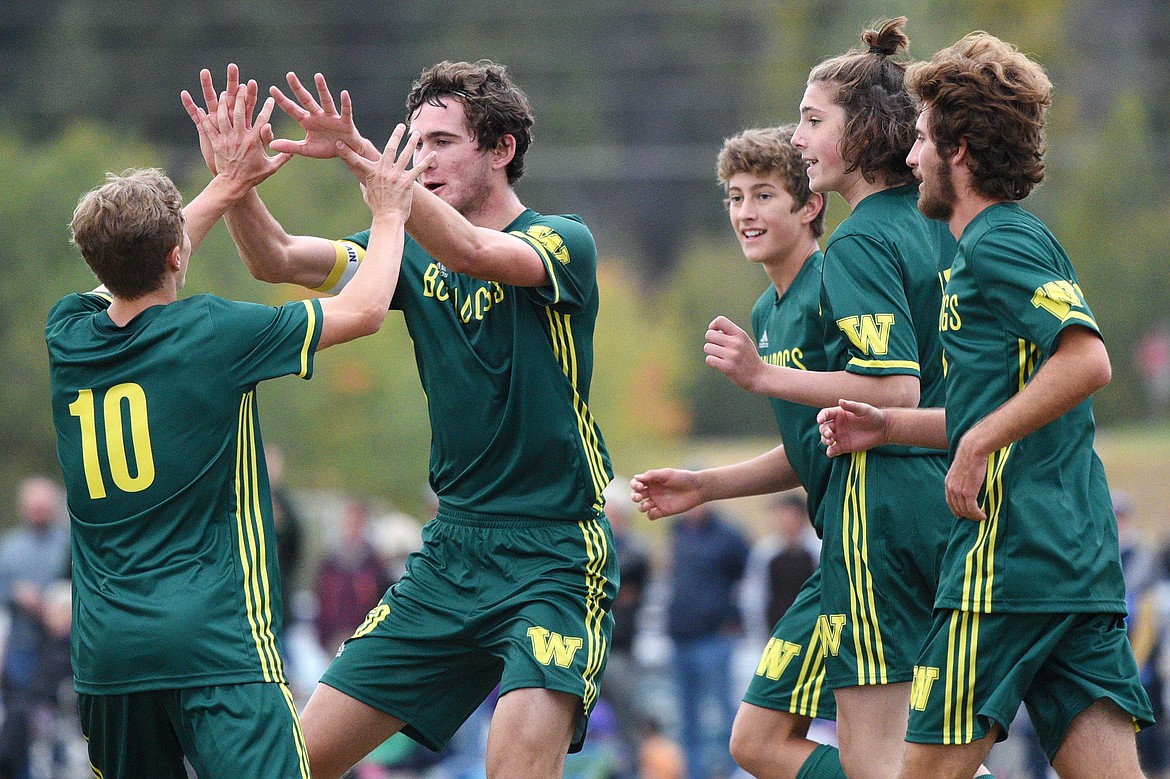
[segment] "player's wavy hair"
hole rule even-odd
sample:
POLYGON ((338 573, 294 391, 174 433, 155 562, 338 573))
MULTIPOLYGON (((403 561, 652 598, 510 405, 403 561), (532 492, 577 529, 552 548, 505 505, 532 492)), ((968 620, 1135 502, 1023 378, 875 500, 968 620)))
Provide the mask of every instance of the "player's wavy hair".
MULTIPOLYGON (((801 152, 790 143, 796 128, 793 124, 778 127, 747 129, 725 140, 717 159, 717 176, 726 191, 731 178, 738 173, 748 173, 763 177, 774 175, 780 176, 786 190, 793 198, 795 212, 807 204, 812 195, 807 172, 807 163, 801 158, 801 152)), ((816 238, 824 235, 824 204, 810 226, 816 238)))
POLYGON ((942 157, 956 153, 961 141, 966 140, 973 188, 982 195, 996 199, 1021 200, 1044 179, 1045 127, 1046 115, 1051 102, 1052 85, 1043 68, 1012 45, 984 32, 974 32, 935 54, 928 62, 915 63, 907 73, 907 87, 922 108, 930 109, 928 130, 942 157))
POLYGON ((132 300, 159 289, 165 276, 167 254, 184 240, 185 221, 182 196, 170 178, 161 169, 127 169, 122 174, 106 173, 106 183, 81 196, 71 221, 71 238, 98 279, 110 292, 122 298, 132 300))
POLYGON ((810 72, 808 83, 826 82, 836 88, 835 102, 845 110, 845 125, 839 147, 840 154, 849 166, 846 173, 859 169, 867 182, 874 183, 880 176, 889 185, 909 183, 915 179, 905 160, 915 140, 916 105, 906 90, 904 82, 906 64, 892 59, 909 48, 909 39, 901 29, 907 20, 904 16, 875 24, 860 35, 863 46, 822 62, 810 72))
POLYGON ((506 169, 509 184, 513 184, 523 175, 525 154, 532 142, 533 113, 528 99, 524 92, 512 82, 506 67, 485 58, 472 63, 443 61, 424 71, 413 84, 407 99, 407 125, 423 104, 446 107, 445 99, 454 98, 463 104, 469 127, 481 151, 494 150, 505 135, 513 135, 516 143, 515 154, 506 169))

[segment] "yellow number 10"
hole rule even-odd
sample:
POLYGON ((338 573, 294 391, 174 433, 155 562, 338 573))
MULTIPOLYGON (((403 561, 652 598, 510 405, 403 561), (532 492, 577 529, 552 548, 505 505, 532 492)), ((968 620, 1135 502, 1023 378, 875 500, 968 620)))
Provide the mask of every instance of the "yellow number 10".
MULTIPOLYGON (((155 473, 149 430, 146 397, 141 385, 131 383, 123 383, 110 388, 105 395, 103 403, 104 428, 110 473, 116 486, 124 492, 140 492, 153 484, 155 473), (131 440, 138 475, 131 476, 125 445, 122 409, 123 401, 128 405, 131 440)), ((91 389, 79 390, 77 399, 68 406, 71 415, 79 418, 81 427, 83 462, 87 485, 92 499, 106 498, 106 492, 99 457, 94 395, 91 389)))

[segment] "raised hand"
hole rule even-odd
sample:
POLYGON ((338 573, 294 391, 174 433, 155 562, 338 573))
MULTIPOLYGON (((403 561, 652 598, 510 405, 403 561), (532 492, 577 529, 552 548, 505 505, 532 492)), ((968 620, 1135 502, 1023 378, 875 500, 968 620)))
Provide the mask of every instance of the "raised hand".
MULTIPOLYGON (((217 95, 211 73, 206 69, 201 70, 200 79, 205 108, 199 106, 188 91, 181 91, 181 102, 195 125, 199 134, 200 148, 205 162, 213 174, 217 171, 211 139, 204 130, 203 119, 209 119, 214 127, 219 128, 219 107, 225 103, 230 116, 235 109, 237 97, 242 94, 244 114, 243 129, 250 130, 253 125, 253 116, 258 97, 258 86, 256 80, 249 80, 243 87, 242 93, 238 68, 234 63, 228 65, 225 91, 217 95)), ((274 139, 271 127, 266 118, 260 124, 259 139, 264 147, 274 139)))
POLYGON ((755 344, 749 335, 728 318, 719 316, 711 322, 706 333, 704 350, 706 364, 725 374, 733 383, 746 390, 754 392, 756 383, 766 366, 760 357, 755 344))
POLYGON ((338 142, 358 150, 373 160, 377 150, 359 134, 353 122, 352 105, 348 91, 344 90, 340 93, 341 110, 338 112, 324 76, 320 72, 314 76, 319 99, 315 99, 301 83, 295 73, 289 72, 286 77, 290 90, 296 101, 287 96, 276 86, 270 87, 270 93, 282 110, 301 126, 307 136, 303 140, 279 139, 272 140, 272 148, 277 151, 309 157, 325 159, 337 156, 338 142))
POLYGON ((821 441, 827 448, 827 456, 834 457, 852 452, 863 451, 887 443, 886 416, 885 412, 868 404, 849 400, 840 400, 838 406, 821 409, 817 417, 821 441))
POLYGON ((265 179, 285 164, 292 156, 287 154, 268 155, 265 150, 266 141, 271 137, 270 118, 276 102, 269 97, 253 122, 252 112, 256 94, 255 82, 250 82, 241 94, 237 70, 233 64, 228 70, 228 89, 217 97, 208 71, 204 69, 201 74, 208 111, 199 107, 188 92, 182 92, 183 103, 199 130, 201 148, 211 170, 239 182, 246 188, 251 188, 265 179))
POLYGON ((697 474, 693 471, 677 469, 656 469, 635 476, 630 483, 632 492, 631 499, 648 518, 653 520, 689 511, 704 502, 697 474))
POLYGON ((411 133, 400 154, 395 154, 407 128, 401 123, 396 126, 381 156, 376 161, 366 158, 340 140, 336 142, 336 155, 341 158, 362 184, 363 196, 375 218, 397 212, 404 218, 409 215, 412 198, 413 183, 433 162, 437 156, 433 151, 408 170, 407 166, 421 142, 418 133, 411 133))

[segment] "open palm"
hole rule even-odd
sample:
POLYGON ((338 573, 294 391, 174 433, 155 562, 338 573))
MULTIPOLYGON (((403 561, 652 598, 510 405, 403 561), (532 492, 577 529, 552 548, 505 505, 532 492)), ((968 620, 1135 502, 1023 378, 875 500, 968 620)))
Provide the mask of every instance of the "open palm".
POLYGON ((302 140, 276 139, 272 141, 271 148, 276 151, 323 159, 336 157, 338 141, 356 150, 363 150, 367 145, 353 123, 352 106, 349 93, 343 89, 340 95, 341 108, 339 113, 323 75, 319 73, 314 77, 319 97, 315 99, 301 83, 295 73, 289 72, 287 78, 290 90, 296 101, 287 96, 276 86, 270 87, 270 93, 281 109, 300 125, 307 136, 302 140))

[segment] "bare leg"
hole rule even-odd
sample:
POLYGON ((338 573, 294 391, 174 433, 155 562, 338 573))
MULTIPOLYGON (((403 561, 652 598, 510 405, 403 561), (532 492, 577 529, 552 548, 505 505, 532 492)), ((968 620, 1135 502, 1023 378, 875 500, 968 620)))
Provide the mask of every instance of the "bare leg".
POLYGON ((1132 717, 1108 699, 1099 699, 1073 719, 1053 762, 1053 766, 1062 779, 1087 779, 1091 777, 1109 777, 1113 779, 1140 779, 1144 777, 1138 759, 1132 717))
POLYGON ((900 779, 921 779, 926 776, 935 779, 971 779, 994 744, 998 730, 997 725, 986 737, 972 743, 961 745, 943 745, 910 743, 906 745, 902 767, 899 775, 900 779))
POLYGON ((318 684, 300 717, 309 757, 312 776, 316 779, 336 779, 405 725, 403 721, 371 707, 327 685, 318 684))
POLYGON ((563 775, 565 757, 573 734, 574 719, 582 700, 574 695, 537 688, 525 688, 512 691, 500 697, 492 718, 487 749, 487 779, 557 779, 563 775))
POLYGON ((806 738, 812 719, 787 712, 773 710, 741 702, 733 724, 730 747, 732 756, 742 769, 758 779, 793 779, 818 744, 806 738))
MULTIPOLYGON (((896 684, 839 688, 834 690, 838 714, 838 735, 842 765, 850 779, 890 779, 896 775, 904 751, 909 707, 910 682, 896 684)), ((966 778, 973 776, 973 770, 966 778)))

